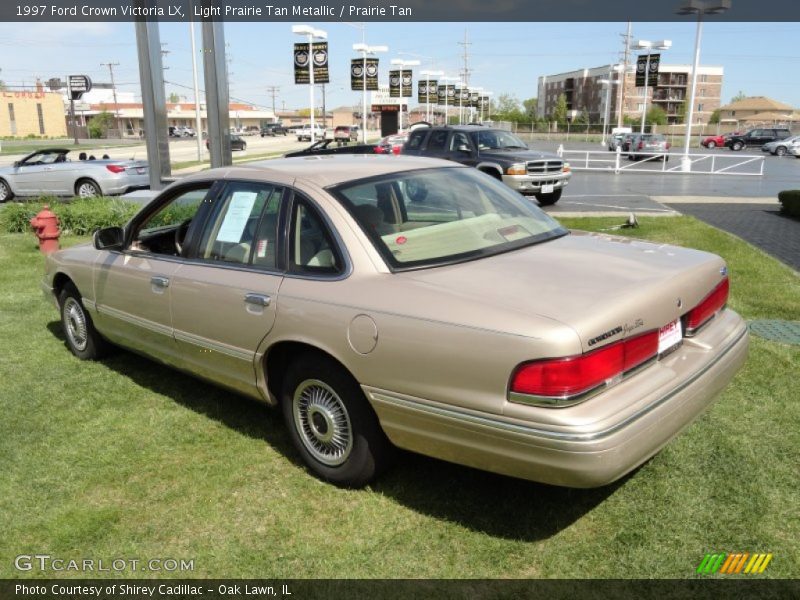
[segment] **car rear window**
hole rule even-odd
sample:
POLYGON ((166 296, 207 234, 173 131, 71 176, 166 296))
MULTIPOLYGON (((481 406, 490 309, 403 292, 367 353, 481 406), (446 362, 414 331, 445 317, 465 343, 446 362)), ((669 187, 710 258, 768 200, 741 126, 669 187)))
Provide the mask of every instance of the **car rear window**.
POLYGON ((567 233, 559 223, 502 183, 469 168, 436 168, 401 172, 340 185, 331 190, 353 216, 392 269, 418 268, 478 258, 538 243, 567 233))

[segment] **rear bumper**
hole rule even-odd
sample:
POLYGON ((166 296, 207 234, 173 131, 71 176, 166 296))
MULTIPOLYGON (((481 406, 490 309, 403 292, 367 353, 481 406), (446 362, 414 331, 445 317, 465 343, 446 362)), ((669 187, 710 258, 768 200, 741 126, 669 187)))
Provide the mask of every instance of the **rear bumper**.
POLYGON ((364 387, 389 438, 398 446, 449 461, 503 474, 558 485, 581 488, 602 486, 612 482, 644 463, 697 418, 726 386, 746 360, 749 340, 745 324, 736 313, 726 311, 717 317, 714 330, 684 342, 682 348, 629 380, 586 402, 583 408, 541 409, 563 411, 560 426, 473 412, 371 388, 364 387), (588 417, 585 409, 591 402, 597 409, 596 418, 588 417), (570 414, 576 417, 570 424, 570 414))

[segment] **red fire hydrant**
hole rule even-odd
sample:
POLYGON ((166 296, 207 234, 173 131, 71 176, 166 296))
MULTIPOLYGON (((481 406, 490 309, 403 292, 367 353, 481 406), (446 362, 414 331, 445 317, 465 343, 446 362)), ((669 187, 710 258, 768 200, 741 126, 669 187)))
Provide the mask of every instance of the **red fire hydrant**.
POLYGON ((49 205, 45 205, 41 211, 36 216, 29 221, 34 230, 39 242, 39 248, 42 253, 48 254, 59 250, 59 240, 60 234, 58 217, 50 210, 49 205))

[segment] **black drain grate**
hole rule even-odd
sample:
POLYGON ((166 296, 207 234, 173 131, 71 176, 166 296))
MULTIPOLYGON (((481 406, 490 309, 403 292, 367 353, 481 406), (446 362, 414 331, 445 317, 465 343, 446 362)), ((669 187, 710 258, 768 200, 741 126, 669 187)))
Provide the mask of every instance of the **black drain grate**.
POLYGON ((770 340, 792 345, 800 345, 800 321, 772 320, 757 320, 749 323, 749 329, 752 334, 770 340))

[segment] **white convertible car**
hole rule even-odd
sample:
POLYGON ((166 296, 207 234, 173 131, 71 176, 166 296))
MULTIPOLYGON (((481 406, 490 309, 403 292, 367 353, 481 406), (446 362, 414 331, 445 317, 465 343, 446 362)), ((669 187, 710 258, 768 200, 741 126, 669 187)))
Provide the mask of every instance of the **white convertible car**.
POLYGON ((147 161, 102 159, 98 160, 73 160, 67 157, 71 150, 55 148, 37 151, 16 162, 12 166, 0 168, 0 202, 5 202, 17 196, 37 196, 44 195, 88 197, 121 194, 137 189, 144 189, 150 187, 147 161))

